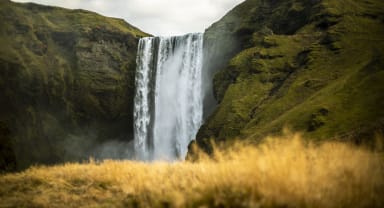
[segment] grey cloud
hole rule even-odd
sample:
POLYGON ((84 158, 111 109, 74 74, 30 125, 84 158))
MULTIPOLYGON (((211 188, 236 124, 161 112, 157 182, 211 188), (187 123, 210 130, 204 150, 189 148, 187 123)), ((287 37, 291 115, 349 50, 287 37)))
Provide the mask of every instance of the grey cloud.
POLYGON ((31 1, 42 4, 59 6, 72 9, 79 8, 94 11, 103 15, 114 17, 122 18, 144 31, 156 35, 178 35, 190 32, 203 32, 207 27, 220 18, 227 12, 236 5, 245 0, 116 0, 112 1, 108 0, 25 0, 14 0, 18 2, 27 2, 31 1))

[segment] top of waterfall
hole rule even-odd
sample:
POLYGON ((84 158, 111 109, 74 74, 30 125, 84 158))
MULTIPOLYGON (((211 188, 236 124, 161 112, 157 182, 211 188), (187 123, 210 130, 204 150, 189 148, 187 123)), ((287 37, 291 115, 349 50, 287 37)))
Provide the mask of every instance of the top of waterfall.
POLYGON ((193 35, 191 36, 196 35, 202 35, 205 33, 199 32, 190 32, 192 33, 188 33, 181 35, 163 35, 157 36, 147 37, 143 37, 143 39, 148 39, 156 37, 163 38, 179 37, 183 37, 193 35))

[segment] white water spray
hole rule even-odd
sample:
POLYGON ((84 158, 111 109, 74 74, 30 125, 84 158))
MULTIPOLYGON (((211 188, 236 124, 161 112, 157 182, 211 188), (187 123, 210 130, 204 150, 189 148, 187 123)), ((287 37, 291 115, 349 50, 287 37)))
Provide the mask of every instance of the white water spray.
POLYGON ((138 48, 136 80, 136 93, 134 103, 134 144, 136 159, 145 160, 169 160, 184 159, 187 153, 187 148, 190 141, 194 139, 202 120, 203 102, 201 85, 202 79, 201 74, 203 53, 203 34, 197 33, 182 36, 170 37, 148 37, 140 39, 138 48))

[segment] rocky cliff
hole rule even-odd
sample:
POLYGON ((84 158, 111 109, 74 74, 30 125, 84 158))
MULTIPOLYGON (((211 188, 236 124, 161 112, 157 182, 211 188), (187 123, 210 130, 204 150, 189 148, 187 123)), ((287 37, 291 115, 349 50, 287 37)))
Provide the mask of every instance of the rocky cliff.
POLYGON ((70 10, 33 4, 20 4, 2 0, 0 4, 0 147, 0 166, 1 170, 20 169, 36 163, 42 163, 46 164, 74 160, 87 159, 98 144, 113 140, 127 142, 133 138, 133 107, 135 64, 136 51, 139 38, 147 35, 131 25, 119 19, 104 17, 94 13, 82 10, 70 10))
POLYGON ((304 133, 306 137, 315 139, 352 138, 358 143, 365 138, 371 138, 374 133, 384 129, 384 84, 384 6, 384 2, 379 0, 345 0, 341 1, 331 0, 247 0, 232 10, 220 20, 207 29, 205 35, 205 70, 212 74, 214 95, 219 104, 211 116, 207 118, 197 137, 198 144, 205 147, 209 138, 213 138, 218 141, 239 138, 257 139, 272 134, 279 134, 284 127, 304 133))
MULTIPOLYGON (((256 140, 270 134, 279 134, 284 127, 303 132, 308 139, 352 138, 359 143, 384 129, 384 84, 384 2, 377 0, 246 0, 205 31, 204 40, 204 88, 213 88, 213 94, 205 93, 205 122, 197 136, 197 142, 203 147, 208 147, 207 142, 211 137, 219 141, 241 138, 256 140)), ((122 20, 104 17, 84 10, 70 10, 33 4, 21 4, 0 0, 0 170, 22 169, 36 163, 50 164, 59 162, 86 159, 103 145, 112 141, 125 146, 133 137, 133 104, 136 49, 139 37, 149 36, 122 20)))

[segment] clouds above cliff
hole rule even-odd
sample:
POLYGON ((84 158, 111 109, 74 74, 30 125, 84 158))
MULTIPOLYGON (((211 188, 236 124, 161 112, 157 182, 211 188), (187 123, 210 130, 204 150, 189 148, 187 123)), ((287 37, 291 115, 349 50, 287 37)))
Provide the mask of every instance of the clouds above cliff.
POLYGON ((129 23, 138 27, 144 31, 156 35, 176 35, 191 32, 202 32, 213 23, 218 20, 228 12, 232 8, 245 0, 112 0, 38 0, 13 0, 17 2, 33 2, 47 5, 51 5, 74 9, 79 8, 94 11, 103 15, 125 19, 129 23))

